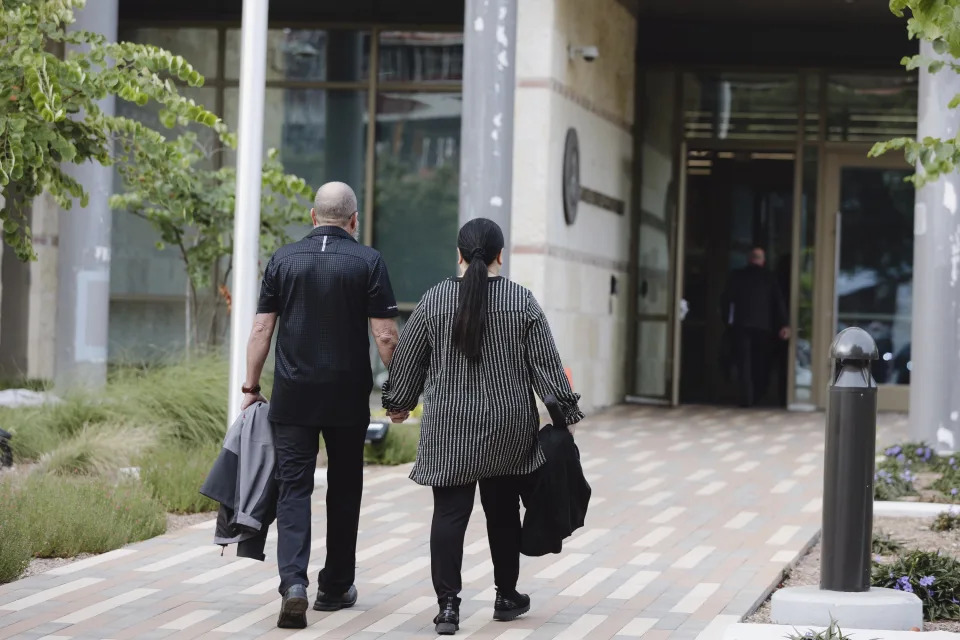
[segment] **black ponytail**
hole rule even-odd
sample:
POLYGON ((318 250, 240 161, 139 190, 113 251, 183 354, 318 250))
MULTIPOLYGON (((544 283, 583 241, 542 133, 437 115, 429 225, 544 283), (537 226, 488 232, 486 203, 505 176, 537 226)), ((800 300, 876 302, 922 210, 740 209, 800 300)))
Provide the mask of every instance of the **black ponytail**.
POLYGON ((461 281, 452 337, 454 346, 468 358, 474 360, 479 358, 486 321, 488 302, 488 268, 497 258, 503 249, 504 241, 502 230, 495 222, 481 217, 468 222, 461 228, 458 238, 458 248, 463 259, 469 265, 461 281))

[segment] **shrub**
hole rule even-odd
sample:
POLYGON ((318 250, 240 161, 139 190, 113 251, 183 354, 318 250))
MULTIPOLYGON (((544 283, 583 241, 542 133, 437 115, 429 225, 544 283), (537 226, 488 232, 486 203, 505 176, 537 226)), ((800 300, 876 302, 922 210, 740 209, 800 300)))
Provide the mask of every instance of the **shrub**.
POLYGON ((14 435, 11 444, 16 461, 36 460, 43 454, 49 452, 64 440, 77 434, 88 426, 101 424, 110 420, 112 416, 111 412, 104 404, 95 402, 89 398, 77 395, 60 402, 35 407, 12 409, 5 409, 0 412, 0 425, 14 435))
POLYGON ((872 586, 891 588, 916 594, 923 603, 924 619, 929 620, 960 619, 960 562, 950 556, 935 552, 916 550, 905 556, 899 557, 892 564, 875 566, 872 576, 872 586))
POLYGON ((931 530, 938 532, 950 531, 960 528, 960 514, 952 512, 942 512, 935 519, 931 526, 931 530))
POLYGON ((942 473, 940 477, 931 484, 931 488, 938 491, 952 501, 960 501, 960 471, 949 469, 942 473))
POLYGON ((413 462, 416 458, 419 441, 420 430, 419 425, 411 424, 391 424, 384 442, 377 444, 370 444, 365 447, 365 461, 370 464, 389 465, 398 465, 413 462))
MULTIPOLYGON (((146 367, 123 367, 112 372, 106 390, 95 396, 77 394, 57 403, 37 407, 14 409, 0 409, 0 426, 12 432, 14 437, 11 442, 16 462, 34 461, 58 448, 64 441, 79 434, 89 427, 109 423, 148 427, 157 437, 202 446, 221 443, 226 430, 227 408, 227 362, 218 356, 198 356, 184 362, 146 367)), ((271 375, 265 372, 262 383, 265 389, 270 389, 271 375)))
POLYGON ((879 530, 873 533, 872 542, 872 553, 887 556, 896 554, 903 550, 904 546, 902 542, 893 538, 881 530, 879 530))
POLYGON ((228 364, 221 358, 213 356, 194 357, 178 364, 142 369, 125 369, 117 372, 107 390, 108 399, 117 411, 130 420, 145 423, 159 423, 165 426, 165 436, 187 443, 203 445, 221 443, 226 430, 228 364))
POLYGON ((0 379, 0 390, 17 389, 24 389, 37 392, 42 392, 49 391, 52 387, 52 381, 35 378, 30 378, 20 377, 22 378, 0 379))
POLYGON ((940 458, 932 448, 925 443, 906 442, 901 445, 896 445, 886 448, 883 452, 884 456, 889 460, 908 465, 915 468, 926 467, 935 467, 939 464, 940 458))
POLYGON ((212 511, 218 508, 217 503, 200 494, 199 490, 211 468, 220 450, 220 444, 197 447, 188 447, 181 445, 173 445, 156 448, 143 456, 140 465, 140 477, 155 498, 164 505, 167 511, 177 513, 196 513, 212 511))
POLYGON ((914 483, 915 477, 909 468, 899 467, 895 464, 884 463, 875 473, 874 492, 874 499, 887 501, 894 500, 902 497, 916 494, 914 483))
POLYGON ((0 515, 0 541, 0 584, 13 581, 19 577, 27 567, 32 557, 32 546, 22 518, 10 517, 6 514, 13 514, 17 504, 17 500, 12 481, 0 482, 0 515))
POLYGON ((936 470, 942 473, 955 473, 960 472, 960 463, 956 457, 951 456, 948 458, 940 457, 936 466, 936 470))
POLYGON ((18 522, 31 541, 33 555, 39 557, 72 557, 82 553, 101 553, 118 548, 128 543, 146 539, 163 533, 166 528, 166 515, 162 507, 139 482, 128 481, 115 485, 101 478, 68 478, 39 474, 33 474, 15 489, 10 519, 18 522))
POLYGON ((145 428, 111 424, 87 427, 40 458, 40 471, 57 475, 104 475, 121 468, 130 466, 141 452, 155 443, 157 438, 155 432, 145 428))

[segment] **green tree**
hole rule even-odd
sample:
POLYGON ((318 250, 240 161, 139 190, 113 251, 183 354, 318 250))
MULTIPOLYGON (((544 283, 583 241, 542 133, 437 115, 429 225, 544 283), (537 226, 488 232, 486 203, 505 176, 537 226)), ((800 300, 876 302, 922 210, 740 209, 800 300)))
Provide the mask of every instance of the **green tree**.
MULTIPOLYGON (((149 222, 160 235, 159 249, 166 245, 177 248, 188 276, 189 290, 188 308, 192 322, 188 342, 198 345, 216 340, 219 314, 224 305, 216 304, 210 317, 211 329, 206 337, 200 335, 200 292, 214 285, 221 295, 219 299, 229 305, 228 281, 231 270, 235 203, 236 171, 232 165, 214 169, 212 159, 215 150, 204 147, 195 133, 187 131, 163 145, 141 144, 139 139, 124 141, 125 160, 117 165, 122 185, 110 200, 110 207, 126 211, 149 222)), ((264 253, 271 253, 290 240, 288 227, 303 220, 307 206, 304 201, 312 196, 311 189, 302 178, 285 173, 276 150, 270 149, 263 167, 262 179, 260 248, 264 253)), ((235 147, 235 137, 224 130, 220 141, 227 147, 235 147)))
POLYGON ((82 186, 63 171, 63 164, 95 161, 107 166, 115 161, 115 142, 136 140, 141 148, 151 148, 154 155, 169 154, 166 159, 172 164, 179 162, 177 145, 169 145, 161 134, 132 119, 104 114, 97 102, 111 95, 141 106, 155 100, 165 120, 183 123, 196 122, 223 130, 219 117, 179 94, 176 81, 192 86, 202 86, 203 78, 185 59, 153 46, 123 42, 114 43, 95 33, 67 30, 74 21, 74 10, 82 8, 87 0, 0 0, 0 190, 4 196, 0 217, 4 241, 24 260, 35 259, 26 214, 33 199, 47 190, 63 208, 69 209, 76 199, 85 207, 88 198, 82 186))
MULTIPOLYGON (((890 0, 889 5, 891 11, 899 17, 905 17, 907 9, 910 13, 907 23, 908 38, 929 41, 938 57, 934 58, 920 54, 903 58, 902 65, 908 70, 926 68, 930 73, 947 72, 960 73, 960 64, 952 60, 960 60, 960 0, 890 0)), ((960 134, 951 138, 927 137, 921 140, 904 137, 876 143, 870 152, 870 156, 875 157, 892 150, 903 150, 907 161, 919 169, 910 179, 919 187, 929 181, 935 181, 943 174, 953 172, 960 163, 960 134)), ((956 95, 946 107, 953 109, 960 107, 960 95, 956 95)))

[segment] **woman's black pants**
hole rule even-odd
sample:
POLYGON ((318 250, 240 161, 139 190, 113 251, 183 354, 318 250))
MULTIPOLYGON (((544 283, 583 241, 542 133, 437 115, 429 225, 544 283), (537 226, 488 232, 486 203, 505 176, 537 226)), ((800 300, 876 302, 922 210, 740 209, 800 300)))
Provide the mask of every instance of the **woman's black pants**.
MULTIPOLYGON (((455 487, 434 487, 434 510, 431 535, 431 558, 433 583, 438 598, 457 597, 462 589, 461 571, 463 559, 465 534, 473 508, 477 482, 455 487)), ((515 594, 519 573, 519 561, 521 537, 520 492, 527 476, 504 476, 479 480, 481 500, 487 523, 487 529, 496 587, 505 594, 515 594)))

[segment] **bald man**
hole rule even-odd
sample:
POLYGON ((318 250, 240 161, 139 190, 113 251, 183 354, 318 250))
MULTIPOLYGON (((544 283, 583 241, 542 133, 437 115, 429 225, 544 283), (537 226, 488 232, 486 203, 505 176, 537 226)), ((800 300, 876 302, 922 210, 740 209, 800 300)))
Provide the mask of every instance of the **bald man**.
POLYGON ((311 501, 321 434, 328 459, 326 504, 327 512, 326 562, 318 577, 318 592, 314 610, 333 611, 354 606, 358 595, 354 585, 357 535, 363 480, 363 448, 370 417, 369 399, 373 386, 367 326, 368 321, 384 364, 389 366, 399 337, 395 321, 398 311, 385 264, 377 251, 358 243, 358 210, 355 192, 344 183, 330 182, 318 189, 311 215, 314 228, 304 239, 279 249, 265 267, 255 323, 249 340, 243 409, 263 399, 258 382, 277 326, 275 379, 268 413, 273 430, 279 496, 277 507, 278 547, 277 553, 282 601, 279 628, 304 628, 309 604, 307 568, 311 549, 311 501))
POLYGON ((786 305, 776 278, 766 267, 766 256, 763 248, 755 247, 750 252, 747 265, 731 273, 721 302, 723 318, 732 332, 740 392, 740 406, 749 408, 762 399, 769 384, 768 378, 771 354, 776 337, 786 341, 790 336, 789 322, 786 305))

